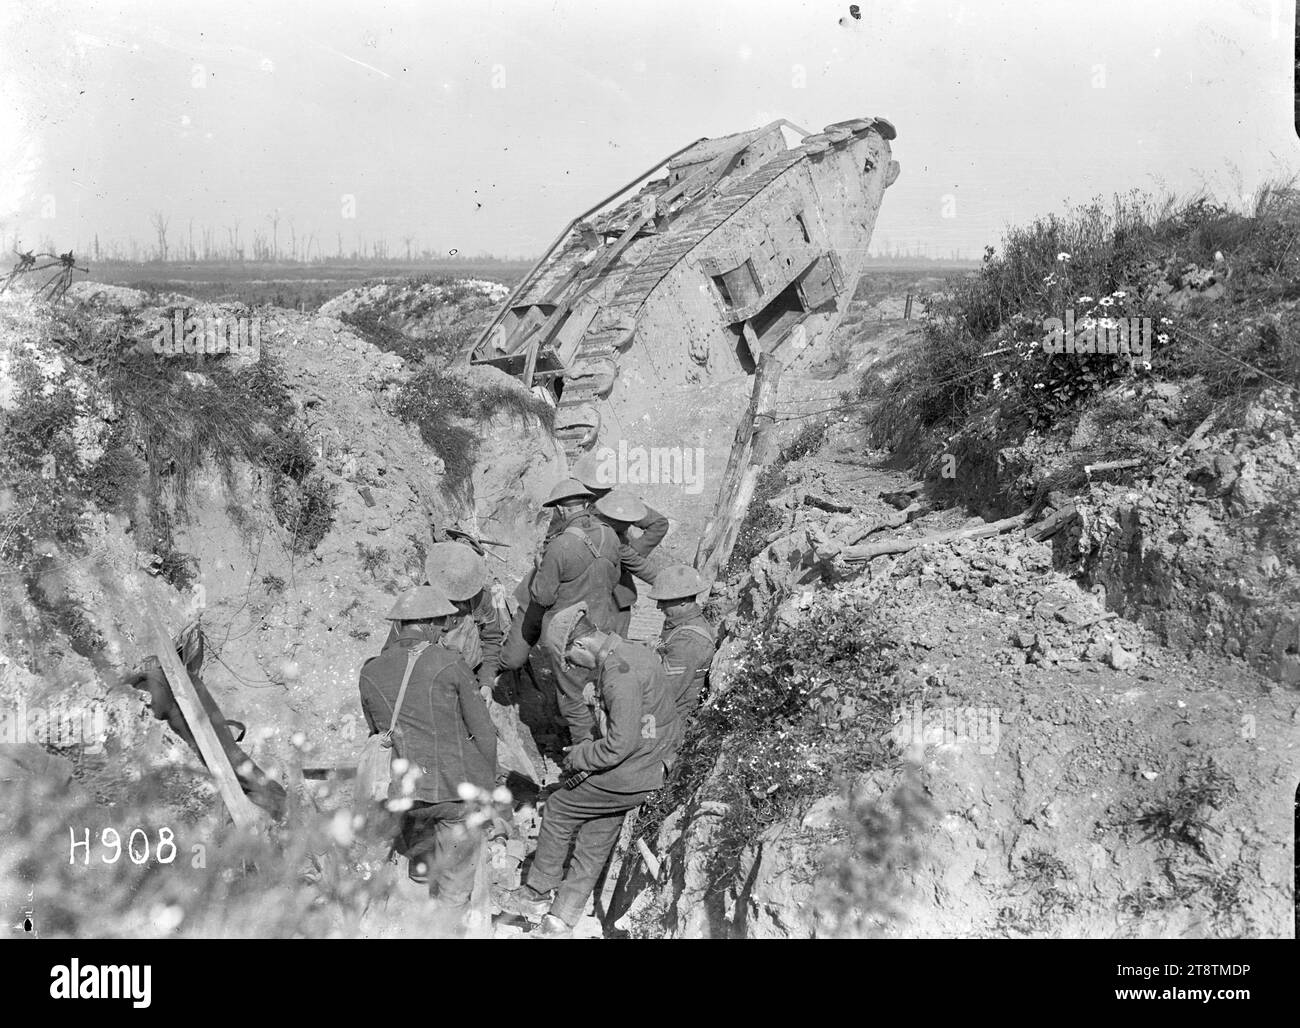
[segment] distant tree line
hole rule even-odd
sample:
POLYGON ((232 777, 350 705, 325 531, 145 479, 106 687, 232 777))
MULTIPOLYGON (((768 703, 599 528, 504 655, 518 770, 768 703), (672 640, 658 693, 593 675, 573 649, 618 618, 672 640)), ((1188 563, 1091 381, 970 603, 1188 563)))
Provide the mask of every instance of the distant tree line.
MULTIPOLYGON (((319 263, 343 261, 439 262, 460 261, 477 263, 516 262, 528 258, 462 254, 456 250, 436 250, 420 243, 414 235, 404 235, 395 246, 383 234, 371 239, 359 234, 345 242, 343 232, 335 232, 335 238, 324 243, 316 231, 301 231, 293 218, 282 218, 278 210, 267 216, 264 223, 245 230, 238 218, 218 228, 196 224, 192 218, 181 228, 174 229, 171 215, 157 209, 148 216, 154 240, 142 242, 133 236, 102 241, 96 232, 84 257, 97 261, 198 263, 203 262, 264 262, 319 263)), ((35 243, 15 232, 0 236, 0 245, 17 254, 23 246, 53 253, 54 241, 45 235, 35 243)))

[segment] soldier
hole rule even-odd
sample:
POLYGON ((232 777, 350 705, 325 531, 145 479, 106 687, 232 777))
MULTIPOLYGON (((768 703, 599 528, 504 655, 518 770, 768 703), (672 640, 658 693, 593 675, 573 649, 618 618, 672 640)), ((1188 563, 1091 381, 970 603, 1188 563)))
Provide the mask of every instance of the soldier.
POLYGON ((444 634, 444 644, 459 650, 466 664, 475 672, 480 690, 486 700, 491 696, 499 669, 500 654, 505 635, 497 609, 487 588, 487 568, 483 557, 467 545, 457 542, 440 542, 432 544, 425 563, 426 581, 440 587, 457 609, 457 614, 449 619, 444 634))
MULTIPOLYGON (((615 632, 626 638, 637 596, 637 589, 634 576, 652 584, 654 580, 654 573, 647 560, 666 536, 670 526, 666 517, 630 494, 620 490, 619 495, 641 504, 640 513, 629 521, 620 533, 622 563, 618 585, 615 591, 618 613, 615 623, 615 632), (632 536, 627 528, 638 528, 638 534, 632 536)), ((597 502, 612 492, 612 484, 604 482, 598 464, 593 457, 587 456, 577 462, 574 471, 574 478, 583 484, 596 498, 597 502)))
POLYGON ((594 625, 582 603, 557 613, 549 622, 545 645, 567 669, 575 667, 588 680, 588 695, 598 717, 599 735, 569 747, 561 787, 547 798, 534 859, 525 884, 498 896, 498 905, 505 911, 542 920, 532 937, 569 938, 619 835, 625 814, 639 806, 662 783, 677 754, 681 734, 673 697, 669 693, 663 669, 654 651, 644 644, 631 643, 594 625), (574 851, 565 870, 570 845, 574 851))
MULTIPOLYGON (((503 655, 503 667, 522 668, 529 649, 545 631, 554 613, 579 602, 586 603, 591 621, 604 631, 610 630, 616 613, 613 597, 620 561, 619 539, 615 531, 585 508, 592 494, 575 480, 566 480, 555 486, 545 506, 560 506, 565 514, 564 528, 549 542, 528 587, 529 603, 517 620, 520 630, 518 637, 514 634, 503 655)), ((551 652, 551 660, 561 712, 569 727, 572 742, 577 743, 589 737, 593 722, 587 706, 582 699, 582 678, 551 652)))
POLYGON ((452 931, 458 928, 468 908, 481 849, 481 834, 469 826, 467 805, 458 794, 462 782, 492 790, 496 772, 496 734, 472 674, 458 652, 444 645, 443 628, 458 608, 434 585, 412 587, 401 595, 388 615, 396 630, 393 641, 361 667, 359 687, 363 712, 371 735, 389 730, 401 694, 401 704, 394 731, 399 756, 409 761, 416 774, 412 808, 403 812, 394 849, 408 857, 410 878, 418 883, 428 882, 430 896, 436 899, 440 918, 452 931))
POLYGON ((541 551, 536 556, 533 569, 525 575, 516 588, 514 593, 519 609, 508 631, 501 658, 502 668, 518 669, 523 667, 533 646, 537 643, 541 635, 541 619, 545 611, 532 601, 531 592, 532 583, 547 547, 572 519, 586 509, 587 501, 595 497, 574 479, 565 479, 557 483, 542 506, 553 508, 553 514, 544 538, 541 551))
POLYGON ((715 632, 695 600, 707 588, 696 570, 686 565, 675 565, 660 571, 649 594, 666 617, 657 649, 661 656, 679 717, 683 722, 695 709, 716 649, 715 632))
MULTIPOLYGON (((645 539, 657 540, 662 535, 631 537, 629 529, 648 520, 647 508, 643 502, 626 492, 613 490, 598 498, 592 506, 596 514, 617 532, 620 550, 620 573, 614 589, 614 604, 617 612, 613 627, 616 632, 626 638, 630 626, 632 611, 637 596, 634 575, 648 582, 654 582, 655 571, 647 558, 654 545, 645 546, 645 539)), ((654 515, 658 518, 666 522, 661 515, 654 515)))

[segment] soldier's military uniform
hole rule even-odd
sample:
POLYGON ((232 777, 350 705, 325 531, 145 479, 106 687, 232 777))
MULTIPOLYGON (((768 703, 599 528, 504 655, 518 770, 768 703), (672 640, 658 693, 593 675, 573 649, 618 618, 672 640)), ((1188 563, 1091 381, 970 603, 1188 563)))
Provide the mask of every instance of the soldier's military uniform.
MULTIPOLYGON (((580 602, 586 605, 592 622, 603 631, 611 631, 616 613, 613 597, 620 562, 618 537, 611 527, 584 511, 574 517, 547 547, 530 586, 530 602, 534 610, 542 612, 539 624, 540 632, 544 634, 555 613, 580 602)), ((586 677, 581 671, 564 667, 562 661, 551 654, 550 662, 556 685, 559 706, 569 728, 572 743, 577 743, 590 737, 593 724, 592 713, 582 698, 586 677)))
POLYGON ((663 661, 679 716, 684 720, 696 707, 716 649, 716 637, 713 627, 704 616, 696 599, 707 587, 694 568, 682 565, 664 568, 658 575, 649 596, 656 601, 666 617, 656 649, 663 661))
MULTIPOLYGON (((617 633, 626 639, 638 593, 635 578, 653 584, 655 569, 649 558, 666 536, 670 527, 667 518, 640 500, 622 491, 616 492, 626 500, 633 500, 640 507, 634 512, 638 515, 629 521, 615 526, 619 533, 621 558, 619 579, 615 591, 616 614, 614 628, 617 633), (630 533, 629 528, 639 529, 637 534, 630 533)), ((595 461, 585 457, 575 466, 574 477, 595 496, 598 510, 600 500, 615 492, 609 485, 601 481, 595 461)))
POLYGON ((455 914, 464 910, 470 900, 482 836, 467 824, 468 809, 458 790, 465 781, 484 789, 492 789, 496 774, 496 733, 470 671, 456 651, 441 644, 436 627, 431 633, 411 620, 445 617, 456 609, 435 586, 424 585, 403 593, 390 617, 396 622, 393 640, 361 667, 359 689, 363 713, 371 734, 388 731, 412 648, 431 641, 414 662, 394 733, 398 754, 419 770, 412 795, 413 807, 403 813, 394 849, 408 857, 414 880, 429 880, 430 893, 455 914))
MULTIPOLYGON (((514 891, 502 908, 526 914, 549 913, 571 928, 578 920, 618 836, 625 814, 640 805, 663 781, 676 758, 681 739, 680 723, 661 663, 651 647, 607 634, 597 654, 593 699, 601 713, 602 734, 573 746, 568 755, 569 779, 548 798, 526 888, 514 891)), ((582 607, 568 609, 556 617, 547 634, 547 648, 559 653, 562 662, 568 633, 582 607)))
POLYGON ((716 648, 716 640, 713 627, 704 616, 698 604, 691 602, 682 605, 666 616, 658 646, 664 665, 670 688, 674 696, 679 716, 684 717, 694 711, 698 703, 716 648))

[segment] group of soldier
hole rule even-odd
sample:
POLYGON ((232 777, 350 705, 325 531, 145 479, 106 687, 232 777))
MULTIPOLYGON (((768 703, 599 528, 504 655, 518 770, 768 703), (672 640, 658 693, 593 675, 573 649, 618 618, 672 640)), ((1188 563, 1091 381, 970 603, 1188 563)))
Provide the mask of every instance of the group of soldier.
POLYGON ((502 588, 491 586, 481 544, 462 534, 433 544, 426 559, 426 582, 402 594, 389 614, 393 627, 381 653, 364 664, 360 677, 361 704, 371 734, 392 731, 399 757, 416 773, 409 808, 401 813, 393 851, 407 856, 409 877, 425 886, 443 921, 457 931, 468 912, 486 836, 505 827, 473 815, 473 798, 506 778, 498 764, 497 733, 489 711, 498 675, 525 672, 535 652, 549 669, 560 714, 569 733, 558 784, 546 796, 532 865, 520 887, 493 896, 499 909, 538 922, 530 937, 569 938, 614 848, 625 818, 663 784, 696 706, 715 650, 715 634, 696 600, 708 587, 692 567, 658 561, 653 553, 668 533, 668 520, 632 494, 603 485, 589 460, 554 487, 543 506, 553 511, 539 556, 514 593, 518 610, 511 616, 502 588), (665 616, 662 632, 655 645, 628 640, 639 577, 665 616))

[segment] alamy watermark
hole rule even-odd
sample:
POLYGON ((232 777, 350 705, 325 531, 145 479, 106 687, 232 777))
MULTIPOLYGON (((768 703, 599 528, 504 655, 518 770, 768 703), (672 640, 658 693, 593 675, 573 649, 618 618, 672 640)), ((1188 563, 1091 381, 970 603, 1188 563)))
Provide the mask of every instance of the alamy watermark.
POLYGON ((260 352, 261 322, 260 317, 211 317, 187 316, 187 308, 178 308, 165 315, 152 315, 146 322, 149 331, 153 333, 152 352, 159 355, 192 354, 239 354, 255 356, 260 352))
POLYGON ((895 710, 890 736, 900 749, 906 749, 910 746, 931 747, 949 745, 976 744, 979 754, 990 755, 996 751, 1000 742, 1001 709, 996 707, 959 707, 953 706, 924 708, 919 702, 913 702, 895 710))
POLYGON ((88 753, 101 753, 110 732, 120 737, 123 745, 129 748, 133 743, 136 720, 141 704, 122 698, 110 704, 96 701, 83 704, 68 704, 61 701, 49 705, 29 704, 21 696, 14 702, 0 706, 0 743, 26 743, 57 748, 81 747, 88 753))
POLYGON ((1122 354, 1132 356, 1140 355, 1143 362, 1149 365, 1151 360, 1152 319, 1148 317, 1136 318, 1102 316, 1098 317, 1087 316, 1076 321, 1073 308, 1066 310, 1064 319, 1049 317, 1043 319, 1043 327, 1046 333, 1042 341, 1043 352, 1050 354, 1122 354))
POLYGON ((702 447, 657 447, 629 446, 626 440, 620 440, 616 449, 604 446, 595 452, 597 482, 602 486, 645 485, 653 484, 681 486, 688 495, 698 495, 703 490, 703 470, 704 452, 702 447))

